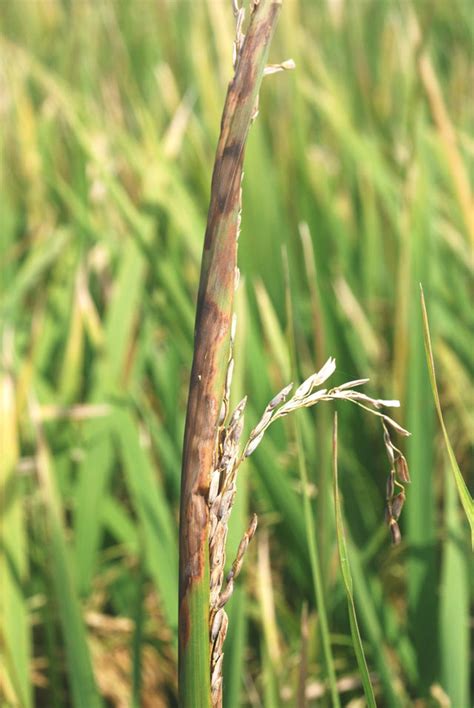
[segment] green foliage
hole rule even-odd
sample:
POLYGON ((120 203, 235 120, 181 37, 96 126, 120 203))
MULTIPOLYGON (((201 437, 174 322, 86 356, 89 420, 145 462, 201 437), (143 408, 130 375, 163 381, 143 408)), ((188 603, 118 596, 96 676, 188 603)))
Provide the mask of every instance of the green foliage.
MULTIPOLYGON (((194 313, 213 158, 231 62, 234 29, 230 2, 50 2, 2 4, 1 19, 0 215, 2 403, 2 450, 9 449, 0 466, 0 689, 4 706, 122 705, 176 705, 177 517, 184 414, 192 350, 194 313), (14 402, 4 392, 14 385, 14 402)), ((355 607, 376 703, 385 706, 450 704, 467 708, 469 692, 468 632, 470 538, 468 525, 445 461, 443 431, 438 429, 424 349, 418 285, 422 281, 429 313, 440 405, 453 456, 466 480, 474 429, 468 395, 472 370, 471 237, 465 197, 472 152, 469 57, 473 26, 465 5, 395 1, 299 2, 285 1, 269 61, 296 60, 297 71, 265 78, 246 153, 239 263, 242 274, 238 305, 243 336, 236 341, 237 397, 248 393, 246 428, 252 429, 270 398, 294 376, 300 382, 334 355, 340 380, 371 376, 368 393, 401 400, 400 423, 412 432, 406 452, 412 480, 401 522, 403 544, 392 550, 383 519, 387 463, 378 425, 353 406, 339 406, 339 479, 355 607), (294 362, 289 352, 283 247, 287 248, 294 315, 294 362)), ((230 605, 224 700, 227 706, 297 703, 301 646, 300 609, 307 602, 307 703, 330 704, 320 610, 316 607, 309 549, 316 541, 332 655, 342 704, 364 695, 347 614, 345 587, 338 569, 334 511, 331 496, 331 415, 306 409, 298 414, 298 438, 291 422, 274 425, 240 474, 242 485, 229 541, 235 549, 252 511, 259 514, 259 526, 230 605), (260 564, 267 536, 272 593, 262 595, 260 564), (309 484, 302 484, 298 467, 304 458, 309 484)))

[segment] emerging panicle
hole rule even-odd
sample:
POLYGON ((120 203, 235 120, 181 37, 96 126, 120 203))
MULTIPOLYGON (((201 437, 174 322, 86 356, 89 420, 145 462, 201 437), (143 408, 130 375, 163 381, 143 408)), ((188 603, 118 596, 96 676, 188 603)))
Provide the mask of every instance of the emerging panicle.
POLYGON ((390 429, 403 436, 408 436, 409 432, 390 417, 381 412, 381 408, 400 407, 399 400, 374 398, 353 389, 368 383, 369 379, 356 379, 330 389, 325 388, 314 390, 317 386, 321 386, 336 370, 336 361, 330 357, 320 371, 312 375, 297 387, 292 397, 286 400, 293 385, 288 385, 270 401, 257 425, 252 431, 240 459, 250 456, 262 441, 265 432, 274 421, 296 410, 312 406, 322 401, 344 400, 357 405, 376 416, 381 420, 385 445, 391 468, 387 483, 387 520, 389 524, 393 541, 398 542, 401 537, 399 529, 395 530, 393 524, 398 520, 405 498, 403 484, 410 481, 407 463, 404 456, 391 440, 390 429))
MULTIPOLYGON (((354 389, 367 383, 369 379, 357 379, 330 389, 317 387, 325 383, 336 369, 336 361, 330 357, 320 371, 313 374, 297 387, 292 397, 288 398, 294 384, 287 385, 270 400, 257 424, 251 432, 243 449, 239 453, 239 442, 243 428, 246 397, 237 405, 226 426, 222 425, 215 456, 216 464, 211 474, 208 499, 211 531, 209 541, 211 581, 210 633, 212 677, 212 689, 217 701, 221 699, 222 681, 219 671, 222 661, 223 644, 227 628, 227 618, 224 607, 232 594, 235 581, 240 572, 246 550, 256 530, 258 518, 254 515, 240 543, 236 558, 224 581, 225 550, 229 517, 235 500, 237 471, 241 463, 254 452, 262 440, 266 431, 275 420, 285 417, 290 412, 315 405, 323 401, 342 400, 355 404, 381 419, 384 441, 390 466, 386 487, 386 506, 385 515, 393 543, 399 543, 401 536, 398 522, 406 497, 403 484, 410 481, 406 459, 392 441, 390 431, 394 430, 404 436, 410 434, 391 418, 380 410, 385 407, 399 407, 399 401, 373 398, 354 389)), ((226 387, 225 396, 227 408, 230 391, 226 387)))
MULTIPOLYGON (((243 427, 246 397, 238 404, 226 426, 223 420, 215 455, 216 465, 210 477, 208 502, 210 513, 210 532, 209 544, 211 580, 210 596, 211 688, 216 701, 213 705, 220 707, 222 698, 222 677, 220 673, 223 654, 223 645, 227 628, 227 618, 224 607, 232 594, 235 581, 240 572, 247 547, 256 531, 257 519, 254 515, 240 543, 236 558, 224 581, 225 551, 229 517, 235 500, 237 471, 241 463, 254 452, 261 442, 267 429, 277 420, 298 409, 310 407, 324 401, 343 400, 356 405, 378 417, 381 421, 384 441, 390 466, 386 487, 386 502, 385 515, 393 543, 400 543, 401 537, 398 521, 406 498, 403 484, 410 481, 405 457, 392 441, 390 432, 394 430, 405 437, 409 432, 380 410, 389 407, 399 407, 399 401, 374 398, 355 389, 367 383, 369 379, 356 379, 332 388, 317 388, 325 383, 336 370, 336 362, 331 356, 319 371, 310 376, 296 388, 292 396, 288 398, 294 384, 287 385, 270 400, 257 424, 251 432, 243 449, 239 453, 239 442, 243 427)), ((232 374, 232 355, 231 351, 224 395, 226 413, 230 394, 230 382, 232 374)))

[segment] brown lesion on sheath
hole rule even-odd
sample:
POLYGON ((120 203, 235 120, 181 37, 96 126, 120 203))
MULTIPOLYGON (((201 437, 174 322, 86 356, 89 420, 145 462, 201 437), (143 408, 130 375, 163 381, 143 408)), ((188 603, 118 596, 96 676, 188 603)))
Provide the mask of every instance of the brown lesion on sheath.
MULTIPOLYGON (((242 170, 240 166, 236 172, 230 167, 225 166, 216 173, 213 184, 213 193, 206 231, 204 246, 204 251, 210 251, 215 241, 217 227, 233 218, 232 211, 237 211, 240 207, 240 186, 242 170)), ((237 225, 229 222, 229 227, 237 225)))
POLYGON ((200 309, 198 323, 198 333, 190 387, 183 462, 183 470, 181 504, 181 568, 180 593, 182 598, 194 583, 198 583, 202 578, 207 547, 208 508, 207 504, 208 476, 213 463, 220 398, 217 385, 218 371, 215 354, 216 349, 224 346, 230 326, 230 315, 209 298, 204 298, 200 309), (212 340, 208 341, 202 334, 213 330, 212 340))
POLYGON ((253 32, 249 31, 244 44, 235 79, 235 83, 239 83, 238 101, 245 101, 248 97, 256 83, 256 74, 259 69, 257 63, 248 59, 255 56, 259 48, 268 45, 275 26, 278 13, 280 9, 281 3, 275 2, 271 4, 266 17, 261 23, 257 23, 253 32))
POLYGON ((213 180, 212 196, 205 242, 205 248, 209 249, 215 237, 215 226, 232 217, 232 212, 240 208, 240 187, 244 146, 233 143, 228 150, 224 147, 224 153, 219 159, 213 180))
POLYGON ((183 540, 186 545, 186 562, 182 570, 183 572, 181 593, 182 597, 186 592, 190 584, 201 579, 203 574, 204 562, 203 555, 201 551, 205 539, 208 516, 209 514, 206 502, 205 494, 192 494, 192 504, 189 504, 185 512, 185 526, 188 531, 183 540))
MULTIPOLYGON (((226 335, 230 325, 231 318, 230 314, 222 310, 217 303, 208 297, 204 297, 199 312, 199 322, 205 324, 209 324, 214 331, 214 342, 217 337, 218 341, 226 335)), ((204 348, 202 354, 204 360, 209 360, 208 351, 213 347, 210 345, 209 349, 204 348)), ((197 356, 195 358, 196 361, 200 353, 196 352, 197 356)), ((199 366, 199 362, 197 360, 195 366, 199 366)))
POLYGON ((254 10, 251 24, 242 48, 235 75, 229 85, 221 125, 221 129, 212 180, 211 199, 204 245, 205 252, 211 251, 215 237, 215 224, 232 216, 232 212, 238 210, 240 198, 240 185, 244 152, 249 127, 256 103, 259 74, 262 70, 261 55, 268 44, 275 25, 281 2, 272 2, 263 15, 258 4, 254 10))
POLYGON ((179 640, 182 647, 186 646, 188 642, 190 633, 190 615, 187 594, 184 594, 181 600, 179 610, 179 640))
POLYGON ((223 153, 223 161, 227 158, 235 160, 238 160, 242 152, 243 148, 243 141, 235 141, 230 144, 225 146, 223 153))

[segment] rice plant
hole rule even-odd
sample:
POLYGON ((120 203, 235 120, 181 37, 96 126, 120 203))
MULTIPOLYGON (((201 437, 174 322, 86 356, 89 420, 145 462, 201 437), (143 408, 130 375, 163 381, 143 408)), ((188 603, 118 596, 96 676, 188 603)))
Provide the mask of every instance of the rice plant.
MULTIPOLYGON (((369 698, 368 676, 377 706, 469 706, 472 687, 470 665, 471 544, 467 518, 472 490, 472 196, 471 7, 462 0, 450 4, 392 0, 284 1, 266 63, 272 72, 291 56, 297 69, 264 78, 258 114, 247 137, 239 246, 240 284, 231 304, 238 320, 234 335, 232 388, 225 388, 230 352, 223 345, 219 379, 228 399, 220 430, 221 451, 241 462, 237 481, 215 465, 207 512, 226 487, 234 502, 226 527, 225 563, 220 546, 214 547, 217 607, 201 616, 207 647, 200 664, 209 692, 214 668, 224 706, 354 705, 369 698), (334 358, 338 369, 301 399, 320 395, 316 404, 276 417, 298 389, 334 358), (383 416, 391 409, 341 396, 351 390, 379 401, 401 400, 396 423, 412 434, 400 443, 383 416), (334 504, 333 408, 338 410, 337 498, 334 504), (266 407, 292 380, 296 386, 272 409, 266 407), (221 647, 209 643, 221 630, 227 614, 227 634, 221 647), (429 335, 420 304, 420 282, 429 316, 429 335), (231 418, 246 395, 245 416, 231 418), (230 445, 241 425, 238 452, 230 445), (343 384, 369 378, 364 388, 343 384)), ((1 352, 0 477, 0 704, 7 706, 169 706, 178 705, 179 517, 181 456, 204 233, 206 229, 214 155, 226 93, 250 18, 250 2, 236 40, 236 22, 231 1, 49 2, 3 2, 0 17, 1 352)))

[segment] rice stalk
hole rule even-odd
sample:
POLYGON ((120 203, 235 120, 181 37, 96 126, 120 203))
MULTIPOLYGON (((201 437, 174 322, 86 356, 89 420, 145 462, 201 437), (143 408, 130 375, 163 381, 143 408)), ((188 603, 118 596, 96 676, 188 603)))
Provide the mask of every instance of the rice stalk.
MULTIPOLYGON (((181 706, 211 705, 211 674, 209 661, 210 577, 215 579, 212 597, 217 600, 220 574, 209 570, 210 516, 208 501, 210 474, 216 463, 216 436, 222 417, 221 406, 227 368, 231 377, 232 364, 228 367, 233 298, 238 279, 236 256, 240 223, 242 167, 246 140, 249 128, 258 111, 257 98, 265 67, 269 46, 281 5, 281 0, 263 0, 253 4, 248 31, 243 35, 244 12, 235 1, 236 33, 233 58, 235 74, 229 86, 223 113, 211 187, 211 197, 202 260, 196 315, 194 352, 189 391, 183 451, 180 521, 179 645, 179 693, 181 706)), ((217 658, 212 667, 213 704, 221 700, 222 690, 221 667, 223 658, 217 658)), ((238 414, 228 436, 227 454, 232 455, 238 426, 238 414)), ((224 626, 221 622, 220 636, 225 635, 224 626)), ((220 558, 219 546, 214 558, 220 558)), ((253 533, 250 526, 247 538, 253 533)))
POLYGON ((337 423, 337 413, 335 413, 333 428, 333 481, 337 539, 340 564, 347 600, 352 641, 368 707, 376 708, 376 703, 360 634, 356 613, 353 592, 353 583, 348 555, 338 483, 338 453, 337 446, 338 440, 337 423))

